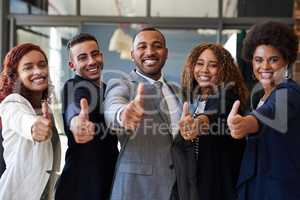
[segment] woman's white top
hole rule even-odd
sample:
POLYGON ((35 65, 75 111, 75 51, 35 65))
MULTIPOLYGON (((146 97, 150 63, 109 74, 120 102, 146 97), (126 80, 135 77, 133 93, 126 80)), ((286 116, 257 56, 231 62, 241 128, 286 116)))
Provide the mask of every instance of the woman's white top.
POLYGON ((0 200, 39 200, 44 190, 50 175, 47 171, 52 171, 53 156, 53 152, 51 140, 49 139, 43 142, 34 142, 31 133, 31 128, 38 116, 28 100, 18 94, 10 94, 0 103, 0 114, 2 122, 2 129, 4 153, 4 158, 6 165, 6 169, 0 179, 0 200))

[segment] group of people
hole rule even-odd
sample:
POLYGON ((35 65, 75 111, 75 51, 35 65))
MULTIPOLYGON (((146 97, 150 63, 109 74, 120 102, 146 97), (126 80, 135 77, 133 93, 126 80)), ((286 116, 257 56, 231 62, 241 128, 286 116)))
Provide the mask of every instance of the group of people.
POLYGON ((67 200, 97 200, 101 199, 122 200, 253 200, 300 200, 300 163, 299 154, 300 136, 297 132, 300 120, 300 86, 291 79, 289 73, 297 57, 298 39, 291 28, 279 22, 266 22, 252 26, 245 39, 242 51, 243 58, 251 65, 262 92, 258 104, 253 105, 242 75, 231 54, 221 45, 209 43, 199 44, 190 52, 182 69, 181 86, 168 81, 162 71, 168 56, 168 51, 165 37, 158 29, 150 27, 140 30, 134 37, 131 55, 135 68, 129 75, 110 79, 107 85, 100 79, 104 64, 100 45, 94 36, 86 33, 81 33, 73 37, 68 44, 70 69, 74 71, 74 77, 66 81, 62 93, 62 109, 65 133, 68 139, 68 145, 64 169, 59 177, 60 151, 60 142, 50 108, 53 87, 49 79, 47 58, 42 48, 30 43, 20 44, 9 51, 5 58, 0 78, 0 108, 4 153, 6 168, 0 179, 0 200, 33 200, 46 199, 67 200))

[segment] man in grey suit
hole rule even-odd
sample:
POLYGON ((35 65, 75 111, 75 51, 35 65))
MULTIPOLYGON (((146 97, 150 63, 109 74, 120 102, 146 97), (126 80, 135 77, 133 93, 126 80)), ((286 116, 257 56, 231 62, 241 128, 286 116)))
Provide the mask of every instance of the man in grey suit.
POLYGON ((105 109, 105 119, 117 133, 121 145, 121 149, 116 169, 114 182, 111 196, 111 200, 197 200, 196 183, 196 173, 194 156, 192 143, 184 139, 179 132, 178 124, 180 120, 180 115, 182 107, 182 103, 178 97, 179 90, 165 79, 161 71, 166 61, 168 52, 165 39, 162 33, 158 30, 154 28, 146 28, 139 31, 134 38, 133 47, 131 54, 136 67, 128 76, 118 79, 111 79, 108 84, 106 92, 105 109))

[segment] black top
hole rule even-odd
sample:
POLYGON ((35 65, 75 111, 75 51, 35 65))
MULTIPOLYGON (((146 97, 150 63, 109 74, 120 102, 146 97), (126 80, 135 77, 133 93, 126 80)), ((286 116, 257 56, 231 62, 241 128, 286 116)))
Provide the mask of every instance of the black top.
MULTIPOLYGON (((236 200, 236 192, 235 187, 238 179, 240 166, 245 144, 245 140, 236 140, 231 137, 230 132, 227 126, 227 118, 234 102, 238 97, 228 90, 224 96, 221 91, 219 96, 211 95, 207 100, 204 112, 208 117, 210 122, 209 135, 201 135, 197 141, 198 143, 197 168, 198 183, 199 183, 198 189, 201 200, 236 200)), ((197 102, 194 102, 194 111, 197 106, 197 102)))
POLYGON ((66 154, 65 165, 62 174, 58 183, 55 199, 60 200, 72 199, 73 200, 101 200, 108 199, 110 194, 115 165, 118 156, 117 141, 117 137, 112 135, 105 125, 103 107, 104 94, 106 86, 104 83, 99 87, 90 81, 75 74, 75 77, 66 82, 63 89, 63 97, 62 101, 63 105, 63 117, 65 132, 68 138, 68 148, 66 154), (92 141, 84 144, 77 144, 70 130, 70 122, 72 118, 80 113, 80 101, 82 98, 86 98, 89 104, 89 120, 96 124, 96 135, 92 141))

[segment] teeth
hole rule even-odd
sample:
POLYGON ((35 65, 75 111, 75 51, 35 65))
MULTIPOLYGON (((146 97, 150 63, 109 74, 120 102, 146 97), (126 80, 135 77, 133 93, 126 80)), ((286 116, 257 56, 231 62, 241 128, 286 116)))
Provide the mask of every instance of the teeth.
POLYGON ((91 68, 90 68, 85 69, 89 72, 96 72, 97 71, 97 67, 93 67, 91 68))
POLYGON ((152 65, 156 64, 157 61, 155 60, 145 60, 144 63, 148 65, 152 65))
POLYGON ((264 79, 271 79, 273 74, 274 73, 268 72, 262 72, 261 74, 261 78, 264 79))
POLYGON ((206 76, 199 76, 198 79, 202 81, 209 81, 210 79, 210 77, 206 76))
POLYGON ((45 78, 36 78, 31 81, 34 83, 39 84, 44 82, 45 80, 45 78))

